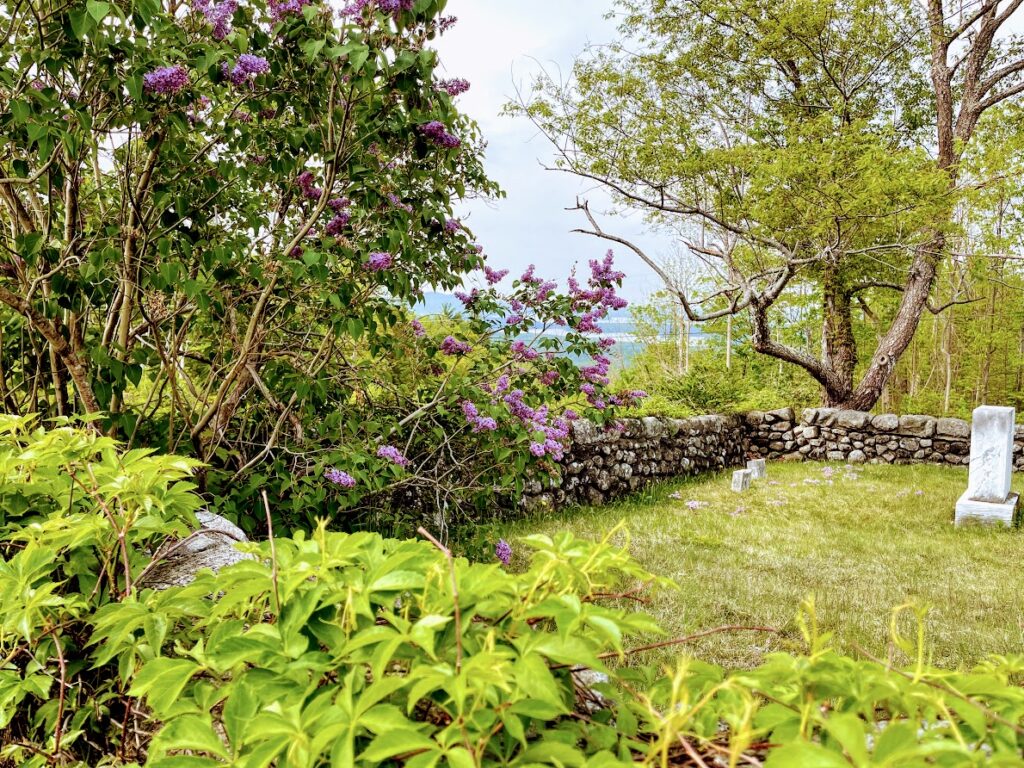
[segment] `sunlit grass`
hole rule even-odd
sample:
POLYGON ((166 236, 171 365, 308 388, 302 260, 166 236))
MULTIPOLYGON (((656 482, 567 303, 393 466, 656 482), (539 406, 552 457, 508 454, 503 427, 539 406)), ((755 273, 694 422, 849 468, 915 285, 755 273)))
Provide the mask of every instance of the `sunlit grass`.
POLYGON ((744 494, 730 491, 728 473, 657 486, 636 499, 601 508, 585 508, 520 522, 500 530, 505 537, 567 529, 582 537, 598 538, 625 519, 631 552, 650 570, 675 580, 680 589, 655 592, 646 608, 675 636, 722 624, 768 625, 782 629, 779 635, 743 633, 716 635, 690 647, 704 659, 733 667, 755 664, 768 651, 793 647, 801 641, 795 617, 803 600, 813 594, 820 623, 849 651, 855 645, 881 657, 900 656, 890 641, 889 625, 892 608, 910 602, 931 607, 926 616, 927 640, 934 664, 947 667, 972 664, 988 654, 1024 653, 1024 531, 975 527, 956 529, 952 523, 954 502, 966 486, 965 470, 928 466, 869 466, 850 471, 837 464, 769 464, 769 476, 744 494))

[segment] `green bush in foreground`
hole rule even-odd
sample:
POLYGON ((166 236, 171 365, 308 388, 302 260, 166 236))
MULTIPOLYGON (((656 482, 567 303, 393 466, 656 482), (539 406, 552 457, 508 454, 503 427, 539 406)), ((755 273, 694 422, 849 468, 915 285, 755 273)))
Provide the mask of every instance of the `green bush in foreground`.
POLYGON ((327 531, 326 527, 248 548, 255 558, 164 592, 138 587, 167 537, 182 534, 200 503, 187 481, 189 462, 136 451, 120 454, 110 439, 64 425, 46 432, 24 419, 0 417, 0 518, 3 531, 0 571, 0 765, 329 766, 604 766, 693 764, 690 755, 717 756, 731 765, 767 758, 767 765, 1019 765, 1022 737, 1024 659, 997 659, 969 673, 933 671, 920 662, 910 671, 838 655, 807 617, 807 656, 775 655, 757 669, 733 673, 684 657, 664 671, 618 664, 631 635, 656 631, 650 618, 616 606, 614 595, 656 579, 636 565, 624 550, 568 536, 526 538, 529 565, 520 574, 454 557, 437 544, 327 531), (609 672, 609 683, 596 686, 608 707, 589 713, 577 705, 572 670, 578 664, 609 672))

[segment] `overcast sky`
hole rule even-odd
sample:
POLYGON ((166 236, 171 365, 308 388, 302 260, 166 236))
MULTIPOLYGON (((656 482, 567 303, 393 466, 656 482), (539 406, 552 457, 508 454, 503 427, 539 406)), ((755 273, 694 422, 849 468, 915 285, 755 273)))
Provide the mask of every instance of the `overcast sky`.
MULTIPOLYGON (((615 21, 602 18, 611 5, 610 0, 449 0, 444 13, 458 16, 459 22, 437 41, 444 77, 463 77, 471 82, 471 89, 459 98, 462 109, 479 122, 487 142, 486 165, 489 175, 506 191, 507 197, 493 203, 465 205, 465 221, 483 245, 493 268, 510 268, 516 276, 530 263, 538 265, 538 274, 563 283, 572 265, 577 262, 585 269, 587 260, 603 255, 610 244, 587 235, 569 233, 572 228, 586 225, 581 213, 565 211, 580 194, 592 200, 592 209, 607 205, 607 198, 594 192, 592 183, 585 184, 565 174, 542 169, 540 161, 552 161, 552 147, 526 119, 500 116, 501 107, 515 94, 514 82, 527 83, 540 66, 567 74, 574 58, 590 43, 607 43, 615 37, 615 21)), ((634 302, 660 287, 658 279, 628 250, 616 248, 616 261, 628 274, 622 294, 634 302)), ((635 217, 607 222, 607 230, 635 237, 653 254, 667 253, 672 246, 666 239, 645 234, 643 222, 635 217)))

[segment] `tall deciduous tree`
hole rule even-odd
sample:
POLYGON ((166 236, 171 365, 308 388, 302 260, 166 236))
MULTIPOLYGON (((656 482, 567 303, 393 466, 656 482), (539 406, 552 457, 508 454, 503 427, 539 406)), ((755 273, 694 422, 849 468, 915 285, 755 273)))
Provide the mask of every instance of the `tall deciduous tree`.
MULTIPOLYGON (((556 144, 558 168, 601 183, 620 205, 644 211, 654 225, 674 229, 719 279, 715 290, 699 297, 677 285, 674 290, 687 316, 696 322, 748 311, 752 324, 752 346, 758 351, 804 368, 821 385, 828 405, 870 410, 878 399, 926 310, 939 311, 930 298, 954 228, 964 187, 987 183, 961 171, 978 125, 990 110, 1024 92, 1024 59, 1017 41, 1004 30, 1022 0, 981 0, 968 4, 931 0, 619 0, 621 41, 581 56, 568 83, 557 83, 545 74, 511 110, 528 114, 556 144), (771 326, 786 319, 775 307, 782 293, 800 284, 812 284, 820 297, 823 319, 821 350, 780 343, 771 326), (858 355, 852 310, 874 293, 899 290, 900 303, 869 355, 858 355)), ((613 234, 584 201, 578 205, 589 225, 582 232, 629 246, 671 285, 671 276, 636 244, 613 234)))

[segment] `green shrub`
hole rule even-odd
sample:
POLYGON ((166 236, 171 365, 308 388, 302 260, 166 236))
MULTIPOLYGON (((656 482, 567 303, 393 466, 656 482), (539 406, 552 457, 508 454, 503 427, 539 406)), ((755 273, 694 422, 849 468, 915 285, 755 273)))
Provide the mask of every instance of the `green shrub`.
MULTIPOLYGON (((64 425, 48 432, 34 428, 30 420, 0 417, 0 489, 4 509, 0 587, 0 765, 303 766, 613 766, 677 764, 697 753, 733 764, 767 756, 767 765, 907 765, 1019 764, 1024 693, 1017 685, 1024 659, 996 659, 969 674, 929 670, 921 653, 910 671, 838 655, 806 615, 807 656, 776 654, 758 669, 729 673, 688 657, 664 671, 621 664, 631 635, 658 633, 652 621, 615 594, 637 597, 637 585, 657 581, 610 541, 617 528, 595 545, 566 535, 526 537, 514 561, 520 571, 453 557, 439 542, 387 540, 373 533, 332 533, 322 523, 312 533, 247 546, 254 558, 162 592, 138 586, 168 534, 181 535, 200 503, 187 482, 188 461, 136 452, 120 454, 109 439, 64 425), (609 672, 609 683, 595 686, 608 706, 588 713, 578 708, 572 670, 581 665, 609 672)), ((923 638, 907 640, 893 636, 910 651, 923 648, 923 638)))

